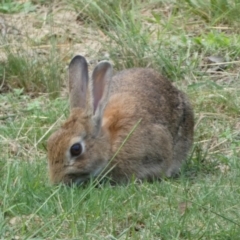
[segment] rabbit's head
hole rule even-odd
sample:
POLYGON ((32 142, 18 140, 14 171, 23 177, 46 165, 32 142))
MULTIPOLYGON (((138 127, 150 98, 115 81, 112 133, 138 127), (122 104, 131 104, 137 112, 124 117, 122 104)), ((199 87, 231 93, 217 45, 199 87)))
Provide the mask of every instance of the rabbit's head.
POLYGON ((48 141, 48 160, 50 179, 52 183, 58 183, 62 182, 66 184, 74 183, 78 184, 83 182, 91 177, 95 177, 104 169, 108 162, 110 151, 110 142, 107 130, 101 127, 102 123, 102 118, 104 109, 107 102, 112 74, 112 67, 110 63, 106 62, 100 62, 95 68, 90 79, 88 76, 88 67, 85 58, 81 56, 75 56, 70 63, 69 68, 69 83, 70 105, 70 115, 66 122, 61 127, 61 128, 51 135, 48 141))

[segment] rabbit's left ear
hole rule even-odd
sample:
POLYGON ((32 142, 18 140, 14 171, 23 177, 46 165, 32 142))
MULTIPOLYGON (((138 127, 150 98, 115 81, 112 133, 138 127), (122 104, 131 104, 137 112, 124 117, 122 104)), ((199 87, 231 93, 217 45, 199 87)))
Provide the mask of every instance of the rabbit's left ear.
POLYGON ((92 96, 93 112, 93 116, 95 123, 96 125, 97 123, 97 128, 101 128, 101 123, 103 112, 108 100, 108 98, 112 76, 112 66, 109 62, 105 61, 101 61, 95 68, 93 72, 91 81, 92 87, 93 88, 89 91, 92 91, 92 96))

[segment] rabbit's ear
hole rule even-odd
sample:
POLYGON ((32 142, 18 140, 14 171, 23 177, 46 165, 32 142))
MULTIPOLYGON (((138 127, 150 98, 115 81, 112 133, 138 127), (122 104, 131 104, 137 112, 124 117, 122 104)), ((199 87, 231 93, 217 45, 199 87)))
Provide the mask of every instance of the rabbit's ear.
POLYGON ((72 109, 78 107, 84 109, 86 108, 87 101, 88 81, 88 66, 86 60, 83 56, 77 55, 71 61, 69 65, 69 84, 70 104, 70 108, 72 109))
POLYGON ((109 62, 105 61, 101 61, 95 68, 92 75, 92 93, 93 115, 97 125, 100 125, 104 109, 106 105, 110 88, 110 86, 112 75, 112 66, 109 62))

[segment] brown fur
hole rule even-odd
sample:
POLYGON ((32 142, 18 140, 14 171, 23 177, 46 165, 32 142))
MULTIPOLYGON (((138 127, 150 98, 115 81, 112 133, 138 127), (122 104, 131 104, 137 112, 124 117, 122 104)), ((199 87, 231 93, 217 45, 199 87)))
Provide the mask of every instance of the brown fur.
POLYGON ((177 173, 182 163, 186 158, 193 141, 193 113, 192 108, 185 95, 174 87, 170 82, 155 71, 151 69, 136 68, 134 69, 124 70, 113 77, 107 102, 102 119, 102 126, 97 136, 93 134, 94 130, 94 126, 92 118, 89 114, 88 107, 72 109, 70 117, 65 123, 62 128, 51 136, 48 142, 48 152, 50 175, 51 181, 55 183, 62 182, 68 183, 80 176, 87 179, 99 166, 108 166, 105 170, 113 168, 109 174, 108 174, 114 182, 120 182, 127 181, 133 177, 150 180, 172 175, 177 173), (72 138, 80 135, 84 140, 86 148, 84 154, 74 160, 73 165, 69 168, 67 162, 66 153, 70 147, 70 142, 72 138), (133 128, 141 118, 141 121, 126 143, 111 163, 109 161, 133 128), (66 169, 71 169, 73 175, 66 173, 66 169))

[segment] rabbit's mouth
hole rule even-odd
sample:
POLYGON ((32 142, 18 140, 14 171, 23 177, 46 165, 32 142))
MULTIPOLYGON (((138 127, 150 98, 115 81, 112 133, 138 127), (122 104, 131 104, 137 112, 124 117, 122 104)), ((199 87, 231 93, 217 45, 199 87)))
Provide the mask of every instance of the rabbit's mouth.
POLYGON ((93 170, 92 171, 84 170, 77 170, 74 168, 70 168, 66 169, 64 178, 63 180, 64 184, 69 185, 77 185, 79 186, 84 184, 91 179, 95 179, 96 178, 103 173, 103 171, 105 168, 105 164, 101 164, 103 165, 100 165, 93 170))
POLYGON ((72 186, 70 185, 75 185, 79 186, 87 182, 90 178, 90 174, 88 173, 83 173, 79 174, 67 174, 65 178, 65 181, 64 181, 66 184, 72 186))

